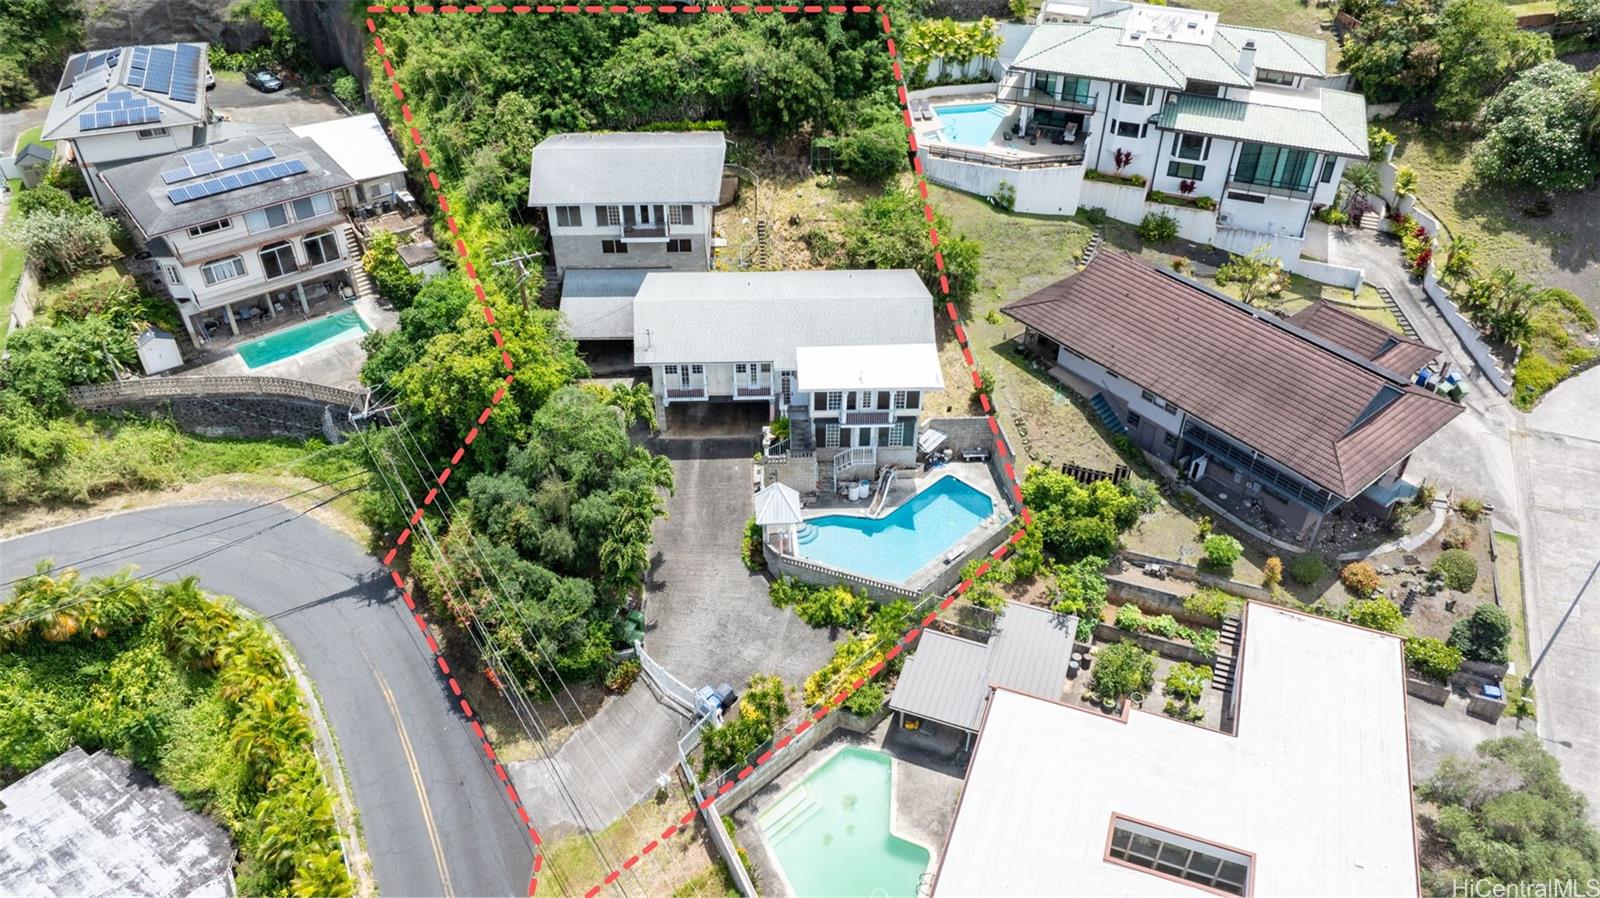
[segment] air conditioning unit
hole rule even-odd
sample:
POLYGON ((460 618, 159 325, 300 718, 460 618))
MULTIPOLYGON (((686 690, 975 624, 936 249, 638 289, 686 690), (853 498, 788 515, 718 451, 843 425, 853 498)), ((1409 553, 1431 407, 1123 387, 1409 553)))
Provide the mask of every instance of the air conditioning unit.
POLYGON ((1243 480, 1242 476, 1239 472, 1235 471, 1233 474, 1232 481, 1235 484, 1240 484, 1243 480))
POLYGON ((1231 224, 1231 214, 1223 212, 1218 214, 1218 224, 1227 226, 1231 224))
POLYGON ((1261 486, 1259 482, 1254 482, 1252 481, 1246 485, 1246 492, 1249 494, 1256 494, 1260 492, 1261 486))

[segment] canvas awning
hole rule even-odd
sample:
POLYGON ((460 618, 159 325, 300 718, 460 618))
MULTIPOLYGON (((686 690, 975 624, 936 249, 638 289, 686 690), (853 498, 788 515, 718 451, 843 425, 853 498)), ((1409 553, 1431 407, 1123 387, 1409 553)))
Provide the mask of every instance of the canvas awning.
POLYGON ((775 482, 756 493, 754 497, 754 515, 757 524, 761 526, 784 526, 802 523, 803 517, 799 493, 794 489, 780 482, 775 482))

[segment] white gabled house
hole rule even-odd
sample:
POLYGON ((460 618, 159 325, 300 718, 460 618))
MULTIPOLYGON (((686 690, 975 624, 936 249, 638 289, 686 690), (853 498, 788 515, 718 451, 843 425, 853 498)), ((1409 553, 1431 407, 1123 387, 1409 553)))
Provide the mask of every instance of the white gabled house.
POLYGON ((65 143, 97 203, 103 207, 111 203, 97 174, 107 166, 204 145, 210 117, 205 84, 209 69, 205 42, 155 45, 141 45, 76 53, 69 57, 42 128, 41 140, 65 143))
POLYGON ((917 274, 908 270, 650 273, 643 278, 632 305, 634 361, 650 369, 654 391, 662 406, 694 402, 765 403, 771 416, 790 418, 792 448, 824 460, 853 448, 881 463, 909 464, 914 461, 918 419, 926 393, 944 388, 933 323, 933 298, 917 274))

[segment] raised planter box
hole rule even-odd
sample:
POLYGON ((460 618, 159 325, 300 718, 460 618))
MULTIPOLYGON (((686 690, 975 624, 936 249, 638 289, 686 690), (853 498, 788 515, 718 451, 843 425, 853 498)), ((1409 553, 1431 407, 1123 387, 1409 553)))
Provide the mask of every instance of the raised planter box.
POLYGON ((1406 688, 1407 694, 1440 706, 1445 705, 1451 693, 1450 688, 1446 685, 1427 680, 1418 679, 1408 673, 1406 681, 1406 688))
POLYGON ((1105 623, 1095 625, 1094 634, 1095 642, 1110 643, 1130 641, 1167 659, 1206 666, 1211 665, 1214 659, 1196 649, 1190 644, 1167 639, 1149 633, 1133 633, 1105 623))

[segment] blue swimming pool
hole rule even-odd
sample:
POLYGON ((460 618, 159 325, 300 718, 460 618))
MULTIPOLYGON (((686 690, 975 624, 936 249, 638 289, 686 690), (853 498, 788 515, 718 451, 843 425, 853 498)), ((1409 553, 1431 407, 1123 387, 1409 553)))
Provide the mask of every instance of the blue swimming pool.
POLYGON ((1009 113, 1009 107, 993 102, 988 103, 939 106, 934 107, 939 120, 943 125, 943 133, 947 140, 958 145, 974 147, 988 146, 995 137, 1000 125, 1009 113))
POLYGON ((370 330, 357 312, 352 309, 340 313, 304 323, 239 345, 236 350, 248 368, 253 369, 286 359, 311 349, 359 338, 370 330))
POLYGON ((843 515, 831 515, 808 519, 797 536, 800 556, 841 569, 891 583, 900 583, 962 541, 995 511, 992 498, 953 476, 946 475, 885 516, 875 519, 843 515))

